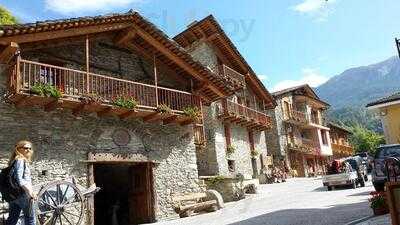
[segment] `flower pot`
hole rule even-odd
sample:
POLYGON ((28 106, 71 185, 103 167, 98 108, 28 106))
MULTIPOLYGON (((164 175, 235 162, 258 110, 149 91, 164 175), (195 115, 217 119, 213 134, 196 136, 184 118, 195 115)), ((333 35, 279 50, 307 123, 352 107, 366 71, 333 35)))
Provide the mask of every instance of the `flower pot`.
POLYGON ((374 215, 378 216, 379 215, 383 215, 389 213, 389 210, 385 207, 382 207, 378 208, 374 208, 373 211, 374 215))

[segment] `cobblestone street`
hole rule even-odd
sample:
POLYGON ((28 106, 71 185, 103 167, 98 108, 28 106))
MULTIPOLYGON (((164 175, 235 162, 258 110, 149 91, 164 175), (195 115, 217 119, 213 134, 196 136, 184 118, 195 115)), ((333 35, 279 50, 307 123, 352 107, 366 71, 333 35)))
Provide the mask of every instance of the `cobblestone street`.
POLYGON ((158 225, 231 225, 336 225, 346 224, 360 218, 372 215, 372 211, 368 205, 368 195, 373 189, 371 182, 367 182, 366 187, 354 189, 340 189, 329 192, 322 186, 321 179, 305 178, 292 179, 285 183, 277 184, 261 185, 259 189, 259 194, 250 196, 244 200, 238 202, 228 203, 225 208, 213 213, 204 214, 182 219, 156 223, 158 225))

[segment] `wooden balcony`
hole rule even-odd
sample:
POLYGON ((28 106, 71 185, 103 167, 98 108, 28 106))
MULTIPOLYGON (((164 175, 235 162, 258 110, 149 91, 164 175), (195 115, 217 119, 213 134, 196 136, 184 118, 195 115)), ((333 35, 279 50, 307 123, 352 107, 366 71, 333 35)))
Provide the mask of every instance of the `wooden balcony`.
POLYGON ((285 121, 300 124, 308 124, 309 122, 307 118, 307 117, 306 113, 300 111, 292 110, 290 112, 285 114, 285 121))
POLYGON ((345 145, 335 143, 331 143, 332 150, 334 155, 336 156, 345 157, 353 155, 354 151, 353 147, 345 145))
POLYGON ((226 99, 221 100, 221 107, 219 111, 218 110, 219 117, 225 121, 229 121, 238 124, 238 125, 247 127, 251 130, 266 130, 271 128, 271 118, 267 115, 263 113, 245 106, 236 103, 226 99))
POLYGON ((319 147, 319 143, 316 142, 310 139, 300 138, 294 138, 294 140, 290 141, 289 140, 288 146, 290 149, 301 152, 309 154, 314 154, 315 156, 318 152, 317 150, 319 147))
POLYGON ((98 116, 116 116, 122 119, 135 118, 141 118, 146 122, 162 122, 163 124, 176 123, 181 125, 196 124, 202 127, 202 118, 196 120, 183 112, 189 107, 198 109, 201 115, 201 102, 200 97, 187 92, 146 84, 131 81, 92 73, 20 59, 18 56, 14 63, 10 66, 9 75, 9 89, 8 100, 16 105, 16 107, 33 106, 40 106, 49 111, 59 108, 70 109, 74 115, 78 115, 82 113, 97 113, 98 116), (50 86, 62 92, 61 98, 47 97, 33 93, 33 87, 38 84, 50 86), (115 99, 122 96, 135 99, 138 105, 132 109, 120 107, 115 104, 115 99), (158 106, 163 105, 168 105, 171 110, 166 113, 160 112, 158 106))
POLYGON ((232 82, 234 85, 236 89, 240 89, 244 87, 245 87, 245 76, 242 74, 241 74, 233 69, 223 64, 219 66, 219 72, 222 77, 232 82))

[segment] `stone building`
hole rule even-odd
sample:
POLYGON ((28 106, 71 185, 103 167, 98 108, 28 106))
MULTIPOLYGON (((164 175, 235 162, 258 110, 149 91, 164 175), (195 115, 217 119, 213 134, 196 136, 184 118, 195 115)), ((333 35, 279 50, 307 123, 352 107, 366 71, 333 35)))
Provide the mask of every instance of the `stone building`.
POLYGON ((332 150, 333 154, 333 159, 337 159, 352 156, 354 153, 354 149, 351 145, 349 141, 349 137, 352 133, 352 132, 345 128, 334 123, 330 122, 328 127, 330 128, 330 133, 332 150))
MULTIPOLYGON (((154 221, 177 216, 173 209, 172 196, 176 194, 198 192, 205 188, 198 176, 196 156, 196 146, 204 145, 204 130, 201 108, 225 96, 231 96, 237 84, 216 74, 199 63, 175 42, 136 12, 123 14, 58 20, 0 27, 0 93, 2 97, 0 104, 0 151, 2 167, 5 167, 11 151, 16 142, 23 139, 32 141, 36 150, 32 172, 35 185, 73 176, 85 187, 95 183, 103 189, 88 201, 86 224, 110 225, 111 208, 120 208, 118 219, 121 224, 134 224, 154 221)), ((250 159, 248 151, 246 157, 250 159)))
POLYGON ((307 85, 302 85, 272 93, 277 103, 277 107, 269 111, 269 115, 273 118, 274 129, 267 132, 267 136, 268 148, 272 153, 276 164, 285 164, 291 169, 293 176, 310 176, 324 173, 324 166, 332 155, 332 151, 330 139, 330 130, 325 121, 325 111, 329 105, 320 99, 315 93, 312 88, 307 85))
POLYGON ((265 166, 265 158, 267 154, 267 148, 265 136, 265 131, 270 129, 271 118, 265 114, 266 110, 276 106, 273 98, 223 30, 214 17, 210 15, 202 20, 191 23, 186 30, 175 36, 174 40, 187 50, 194 58, 213 71, 221 76, 229 79, 236 83, 235 93, 210 104, 212 105, 203 108, 205 124, 206 146, 197 148, 197 155, 199 175, 208 180, 219 178, 220 185, 216 185, 213 181, 211 187, 223 193, 224 200, 229 201, 234 200, 238 194, 235 188, 236 183, 242 181, 246 184, 257 183, 260 172, 265 166))

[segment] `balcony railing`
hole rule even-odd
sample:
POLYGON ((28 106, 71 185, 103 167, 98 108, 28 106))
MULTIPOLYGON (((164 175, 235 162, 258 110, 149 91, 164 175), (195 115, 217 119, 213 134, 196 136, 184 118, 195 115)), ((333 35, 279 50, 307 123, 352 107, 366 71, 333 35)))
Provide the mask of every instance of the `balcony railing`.
POLYGON ((306 113, 300 111, 292 110, 291 110, 288 115, 288 120, 292 120, 297 122, 307 124, 308 122, 307 116, 306 113))
POLYGON ((236 84, 238 88, 245 86, 245 76, 241 74, 233 69, 223 64, 219 66, 219 72, 224 78, 232 81, 236 84))
POLYGON ((17 105, 37 105, 44 106, 46 110, 58 108, 58 107, 71 109, 74 114, 78 111, 82 111, 95 112, 99 115, 114 115, 124 119, 131 117, 137 117, 141 118, 145 121, 159 121, 165 124, 176 123, 181 125, 194 124, 195 144, 204 144, 203 120, 194 119, 184 113, 184 109, 188 107, 196 107, 201 111, 201 98, 188 92, 116 78, 63 67, 55 66, 21 59, 18 56, 10 68, 9 73, 9 101, 17 105), (61 91, 62 97, 56 101, 53 99, 40 96, 33 94, 32 88, 39 84, 54 87, 61 91), (122 96, 134 98, 138 103, 135 109, 127 109, 114 106, 114 99, 122 96), (171 108, 171 113, 160 113, 157 109, 161 104, 165 104, 171 108), (88 97, 97 98, 96 103, 89 103, 81 101, 88 97), (55 105, 55 107, 47 107, 50 105, 55 105))
POLYGON ((310 139, 302 138, 294 138, 293 140, 289 140, 289 147, 296 150, 307 153, 313 154, 317 154, 318 145, 319 145, 318 143, 310 139))
POLYGON ((334 154, 344 156, 350 156, 352 155, 354 150, 353 147, 339 144, 333 143, 331 143, 332 150, 334 154))
POLYGON ((230 121, 235 122, 241 125, 247 126, 251 128, 260 128, 264 130, 269 128, 271 125, 271 118, 267 115, 254 109, 244 106, 226 99, 223 99, 221 104, 222 108, 219 115, 225 119, 230 121))
POLYGON ((197 106, 200 110, 200 98, 188 92, 146 84, 136 82, 87 72, 68 68, 55 66, 21 59, 12 67, 12 73, 10 81, 10 87, 17 93, 30 93, 33 86, 38 83, 45 84, 49 84, 57 88, 63 93, 63 97, 77 100, 87 95, 92 95, 101 98, 104 103, 111 103, 116 97, 123 96, 129 96, 134 98, 138 103, 138 108, 151 109, 156 109, 158 105, 163 104, 167 105, 175 112, 180 113, 187 107, 197 106))

